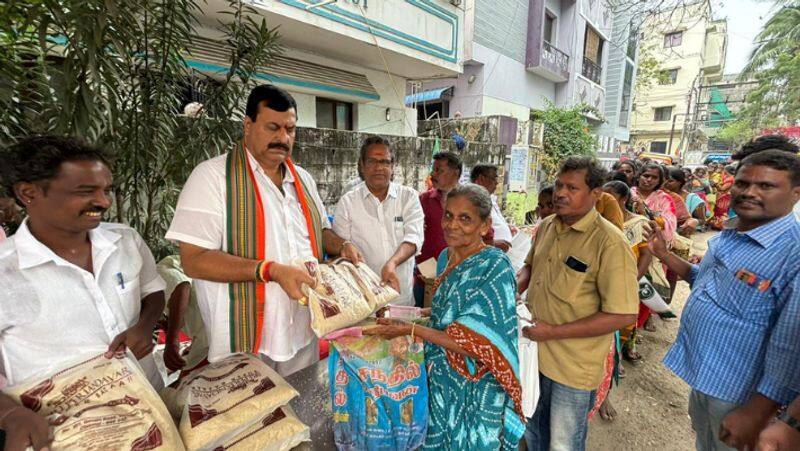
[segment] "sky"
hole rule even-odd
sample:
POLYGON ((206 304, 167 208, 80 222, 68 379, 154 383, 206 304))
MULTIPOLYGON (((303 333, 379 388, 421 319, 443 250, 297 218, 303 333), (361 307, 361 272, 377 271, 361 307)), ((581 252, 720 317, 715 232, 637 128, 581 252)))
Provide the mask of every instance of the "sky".
POLYGON ((773 4, 771 1, 735 0, 719 0, 711 4, 715 6, 713 10, 716 17, 727 18, 728 22, 728 47, 727 51, 725 73, 730 74, 739 73, 746 64, 749 54, 753 47, 753 41, 765 22, 770 16, 770 10, 773 4))

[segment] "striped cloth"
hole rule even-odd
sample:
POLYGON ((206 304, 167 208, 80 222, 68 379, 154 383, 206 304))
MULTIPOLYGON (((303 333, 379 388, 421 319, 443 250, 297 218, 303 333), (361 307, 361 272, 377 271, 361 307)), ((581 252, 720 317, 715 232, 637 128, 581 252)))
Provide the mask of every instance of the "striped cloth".
POLYGON ((664 359, 664 364, 696 390, 727 402, 743 404, 756 392, 782 404, 787 404, 797 396, 795 380, 800 363, 800 223, 792 213, 760 227, 743 233, 728 227, 709 242, 709 250, 700 265, 693 267, 690 277, 692 293, 684 310, 676 341, 664 359))

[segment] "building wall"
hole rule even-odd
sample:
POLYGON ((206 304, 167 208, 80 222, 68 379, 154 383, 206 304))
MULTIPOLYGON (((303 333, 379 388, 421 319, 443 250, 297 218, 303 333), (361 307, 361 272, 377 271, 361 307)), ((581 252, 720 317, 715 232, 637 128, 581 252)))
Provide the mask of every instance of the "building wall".
POLYGON ((609 48, 608 67, 604 85, 605 89, 605 106, 604 113, 606 121, 599 128, 598 134, 608 139, 607 151, 613 151, 619 142, 628 142, 630 137, 629 128, 631 123, 630 110, 632 105, 633 89, 637 73, 637 56, 636 52, 633 59, 628 56, 628 42, 632 32, 636 32, 631 25, 631 13, 627 10, 615 15, 613 22, 612 40, 609 48), (628 65, 633 68, 630 94, 625 105, 623 105, 623 96, 625 76, 628 65), (621 110, 623 106, 627 109, 629 117, 626 125, 620 126, 621 110))
MULTIPOLYGON (((454 6, 444 0, 372 0, 364 1, 340 0, 335 4, 306 9, 310 5, 318 2, 309 0, 253 0, 253 5, 258 9, 279 17, 299 22, 310 27, 337 35, 337 40, 341 39, 352 44, 338 49, 339 53, 348 53, 350 49, 360 49, 359 44, 372 46, 375 40, 389 53, 408 57, 459 73, 463 39, 463 9, 454 6)), ((315 41, 317 35, 327 38, 328 34, 317 33, 304 27, 299 35, 293 29, 283 28, 280 33, 290 41, 299 40, 309 42, 315 41)), ((211 0, 212 5, 221 0, 211 0)), ((317 43, 323 46, 331 43, 317 43)))
MULTIPOLYGON (((341 196, 342 187, 357 175, 357 162, 361 143, 369 134, 345 131, 308 128, 298 128, 293 157, 300 165, 311 173, 316 182, 322 199, 330 215, 341 196)), ((478 163, 484 163, 502 166, 508 146, 491 142, 469 142, 464 151, 458 151, 453 141, 447 139, 388 136, 396 157, 395 172, 395 182, 420 190, 424 190, 424 180, 428 176, 432 161, 433 149, 438 141, 441 150, 458 152, 466 167, 471 167, 478 163)))
POLYGON ((380 96, 380 100, 366 101, 322 89, 300 88, 293 86, 282 86, 292 93, 298 103, 298 126, 316 127, 316 98, 319 97, 349 102, 354 104, 354 131, 361 131, 396 135, 413 136, 416 132, 416 112, 405 107, 403 99, 406 82, 405 78, 394 75, 390 77, 386 73, 360 66, 294 49, 285 49, 285 53, 289 56, 334 68, 360 73, 365 75, 380 96), (386 108, 390 109, 390 121, 386 120, 386 108))
POLYGON ((527 32, 527 17, 529 0, 475 0, 475 27, 474 38, 475 42, 506 56, 520 63, 525 63, 525 48, 526 42, 524 38, 527 32))
POLYGON ((670 14, 666 13, 649 19, 643 28, 645 35, 641 46, 653 46, 654 56, 665 70, 678 69, 676 84, 669 85, 653 85, 646 93, 635 100, 635 109, 631 133, 635 136, 634 145, 649 148, 649 143, 655 140, 665 140, 672 128, 672 120, 662 121, 654 121, 655 108, 673 106, 672 115, 678 114, 675 120, 673 146, 667 151, 674 156, 680 145, 680 135, 686 121, 692 87, 700 84, 702 75, 703 57, 706 52, 706 29, 710 21, 711 13, 706 2, 702 2, 687 6, 670 14), (679 47, 664 48, 664 34, 679 30, 683 31, 682 42, 679 47), (658 138, 653 138, 654 134, 658 134, 658 138))

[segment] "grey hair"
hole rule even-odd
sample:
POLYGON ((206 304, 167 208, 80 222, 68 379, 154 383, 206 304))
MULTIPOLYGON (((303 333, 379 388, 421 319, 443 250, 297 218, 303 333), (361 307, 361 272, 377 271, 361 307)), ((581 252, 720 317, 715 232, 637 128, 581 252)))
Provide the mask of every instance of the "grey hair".
POLYGON ((491 216, 492 206, 491 198, 489 192, 482 186, 472 183, 467 183, 458 185, 449 192, 447 199, 458 197, 464 197, 477 209, 479 218, 484 221, 491 216))

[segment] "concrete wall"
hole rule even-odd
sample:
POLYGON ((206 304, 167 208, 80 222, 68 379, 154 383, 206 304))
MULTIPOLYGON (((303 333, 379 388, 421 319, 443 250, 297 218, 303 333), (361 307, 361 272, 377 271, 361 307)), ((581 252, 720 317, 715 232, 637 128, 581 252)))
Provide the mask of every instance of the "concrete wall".
POLYGON ((307 88, 285 86, 294 96, 298 104, 298 126, 316 127, 316 97, 321 97, 354 103, 354 131, 410 136, 415 135, 416 113, 412 110, 405 108, 404 101, 406 79, 395 75, 389 77, 386 73, 351 64, 338 60, 295 49, 287 49, 285 53, 289 56, 333 68, 364 74, 373 86, 380 97, 379 100, 369 102, 338 94, 307 88), (390 121, 386 120, 386 108, 390 108, 390 121))
POLYGON ((520 63, 525 63, 525 47, 526 43, 524 37, 527 33, 528 0, 475 0, 475 22, 474 41, 506 56, 520 63))
POLYGON ((465 66, 464 73, 457 78, 445 79, 425 82, 422 89, 426 90, 449 86, 454 86, 453 97, 450 101, 450 117, 457 111, 461 111, 463 117, 471 117, 495 115, 503 115, 512 116, 520 120, 530 120, 530 109, 546 109, 547 101, 555 102, 555 87, 554 83, 526 70, 525 64, 475 42, 473 46, 474 57, 480 64, 465 66), (468 80, 473 74, 475 78, 471 84, 468 80))
MULTIPOLYGON (((296 142, 293 154, 295 161, 312 174, 317 184, 321 196, 330 214, 340 197, 343 186, 350 180, 357 176, 357 163, 361 142, 370 134, 335 130, 307 128, 298 128, 296 142)), ((424 181, 429 173, 436 138, 422 138, 399 136, 387 136, 396 154, 395 181, 418 190, 424 189, 424 181)), ((453 140, 438 139, 441 151, 451 151, 459 153, 466 167, 470 167, 480 162, 501 166, 508 151, 506 145, 478 142, 469 142, 466 150, 458 151, 453 140)))

